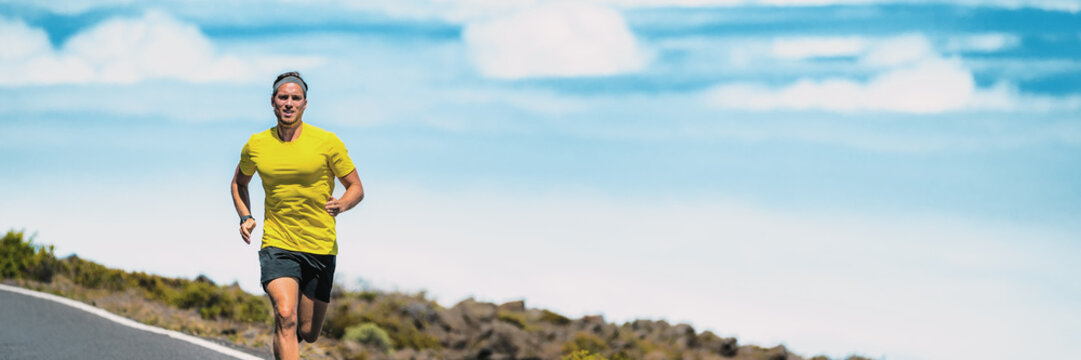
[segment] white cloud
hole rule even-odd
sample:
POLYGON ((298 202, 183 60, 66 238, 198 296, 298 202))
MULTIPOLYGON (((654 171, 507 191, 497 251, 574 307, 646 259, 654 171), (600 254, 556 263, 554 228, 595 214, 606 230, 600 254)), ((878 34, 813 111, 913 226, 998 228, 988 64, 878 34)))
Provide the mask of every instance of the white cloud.
POLYGON ((43 30, 30 27, 21 21, 0 19, 7 46, 0 57, 0 85, 23 85, 81 83, 109 83, 130 84, 152 79, 168 79, 199 83, 212 82, 248 82, 265 73, 277 71, 285 67, 315 66, 320 60, 310 57, 268 56, 256 58, 242 58, 236 55, 219 52, 214 45, 196 26, 179 21, 162 12, 151 11, 138 18, 112 18, 73 36, 58 49, 53 48, 43 30))
POLYGON ((857 56, 864 52, 867 47, 867 40, 861 37, 849 36, 851 37, 799 37, 774 39, 771 44, 772 55, 776 58, 798 60, 820 57, 830 57, 857 56))
POLYGON ((1022 8, 1033 8, 1056 11, 1062 11, 1074 13, 1081 12, 1081 2, 1074 0, 960 0, 959 3, 972 6, 995 6, 1013 9, 1022 8))
POLYGON ((0 38, 5 45, 0 52, 0 84, 9 85, 19 85, 29 83, 47 83, 58 82, 54 79, 68 79, 72 82, 86 82, 90 77, 91 71, 89 65, 82 61, 72 58, 55 56, 46 34, 43 30, 29 27, 23 21, 10 21, 0 17, 0 38))
POLYGON ((1033 113, 1045 113, 1057 111, 1072 111, 1081 110, 1081 95, 1055 96, 1043 96, 1023 93, 1016 86, 1006 82, 1001 82, 983 91, 977 92, 969 103, 969 107, 974 110, 1022 111, 1033 113))
POLYGON ((978 34, 953 37, 947 40, 945 46, 946 51, 957 52, 961 52, 965 51, 972 52, 996 52, 1015 47, 1021 43, 1021 39, 1017 35, 996 33, 989 33, 985 34, 978 34))
POLYGON ((861 56, 860 63, 874 68, 888 68, 902 66, 940 57, 927 37, 919 34, 908 34, 895 37, 880 39, 872 43, 861 56))
POLYGON ((47 35, 43 30, 29 27, 24 22, 18 21, 10 21, 0 18, 0 43, 5 44, 0 49, 0 61, 7 61, 16 59, 36 56, 40 54, 46 53, 51 50, 47 35))
POLYGON ((883 72, 862 83, 850 79, 834 78, 821 80, 805 79, 781 88, 773 88, 756 84, 722 84, 708 91, 708 97, 714 106, 726 108, 762 111, 779 109, 800 110, 820 110, 845 112, 864 111, 884 111, 927 114, 960 109, 965 107, 973 96, 975 87, 972 75, 957 59, 928 59, 917 63, 883 72))
MULTIPOLYGON (((865 65, 878 66, 891 66, 936 55, 935 47, 927 37, 921 35, 909 34, 883 38, 859 36, 815 37, 780 37, 771 40, 770 48, 772 57, 788 60, 801 60, 828 57, 851 57, 862 56, 865 65)), ((946 53, 973 52, 997 52, 1020 45, 1021 40, 1017 35, 1000 33, 984 33, 949 36, 938 43, 946 53)))
MULTIPOLYGON (((959 57, 945 57, 925 35, 910 34, 888 38, 783 38, 772 41, 771 56, 785 60, 796 60, 827 56, 856 56, 858 65, 872 74, 865 79, 842 77, 803 78, 784 86, 771 86, 755 83, 733 83, 719 84, 706 92, 707 101, 720 108, 756 111, 787 110, 815 110, 845 112, 876 111, 925 114, 964 110, 1011 111, 1033 111, 1044 112, 1077 109, 1076 98, 1059 98, 1021 94, 1011 84, 1004 83, 992 88, 977 88, 973 73, 959 57)), ((977 34, 951 38, 939 44, 950 51, 998 51, 1016 45, 1019 41, 1015 36, 1003 34, 977 34)))
POLYGON ((967 6, 994 7, 999 7, 1011 9, 1024 8, 1034 8, 1046 10, 1071 12, 1075 13, 1081 11, 1081 2, 1074 0, 598 0, 602 2, 628 7, 666 7, 670 6, 693 7, 722 7, 745 6, 822 6, 845 5, 872 5, 895 4, 951 4, 967 6))
POLYGON ((544 77, 599 76, 633 72, 641 69, 647 64, 647 56, 639 47, 634 36, 620 13, 605 7, 583 3, 560 2, 533 7, 504 17, 470 23, 465 28, 463 37, 474 64, 483 75, 494 78, 509 79, 544 77))

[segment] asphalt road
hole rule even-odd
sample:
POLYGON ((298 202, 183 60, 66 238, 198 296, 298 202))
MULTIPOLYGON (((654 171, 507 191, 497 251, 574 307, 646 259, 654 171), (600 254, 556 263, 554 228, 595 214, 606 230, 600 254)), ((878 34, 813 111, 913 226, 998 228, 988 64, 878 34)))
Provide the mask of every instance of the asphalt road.
POLYGON ((133 329, 95 315, 58 303, 21 294, 0 290, 0 359, 117 359, 225 359, 235 360, 235 358, 186 342, 163 335, 133 329))

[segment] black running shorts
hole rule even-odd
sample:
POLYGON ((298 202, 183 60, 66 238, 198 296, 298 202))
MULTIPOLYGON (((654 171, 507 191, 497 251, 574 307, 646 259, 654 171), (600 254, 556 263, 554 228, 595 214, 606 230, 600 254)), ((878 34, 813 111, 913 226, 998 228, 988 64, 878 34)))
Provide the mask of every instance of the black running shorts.
POLYGON ((265 292, 270 281, 284 277, 290 277, 296 279, 299 283, 300 292, 310 298, 329 303, 333 284, 333 274, 335 270, 335 255, 322 255, 286 250, 274 247, 264 247, 259 252, 259 256, 261 268, 261 283, 265 292))

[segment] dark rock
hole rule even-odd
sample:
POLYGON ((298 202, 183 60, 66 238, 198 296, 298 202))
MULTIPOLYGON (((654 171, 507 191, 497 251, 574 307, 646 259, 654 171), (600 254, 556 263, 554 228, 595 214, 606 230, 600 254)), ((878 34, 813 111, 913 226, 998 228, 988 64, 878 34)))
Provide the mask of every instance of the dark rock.
POLYGON ((739 348, 737 339, 733 338, 723 338, 722 342, 716 352, 720 355, 726 357, 733 357, 738 354, 739 348))
POLYGON ((418 329, 424 329, 427 324, 436 323, 439 319, 439 313, 429 304, 421 302, 412 302, 401 309, 402 314, 413 320, 414 326, 418 329))
POLYGON ((477 302, 472 299, 466 299, 456 305, 451 309, 460 309, 462 315, 467 323, 476 324, 486 323, 491 321, 496 317, 497 309, 494 304, 477 302))
POLYGON ((463 308, 455 307, 438 313, 438 321, 442 326, 445 331, 462 331, 468 328, 469 324, 465 318, 463 308))
POLYGON ((515 312, 524 312, 526 309, 524 300, 508 302, 498 306, 498 309, 501 310, 515 312))
POLYGON ((205 283, 211 285, 216 285, 212 280, 205 275, 201 274, 199 275, 198 275, 194 281, 197 282, 205 283))
POLYGON ((663 336, 666 340, 670 341, 677 347, 683 349, 691 349, 697 347, 698 343, 695 331, 690 325, 684 324, 679 324, 665 330, 663 336))
POLYGON ((648 320, 635 320, 631 325, 631 329, 637 331, 641 331, 652 332, 652 321, 648 320))
POLYGON ((478 347, 490 350, 492 358, 502 358, 504 357, 513 358, 517 357, 519 351, 528 346, 528 334, 522 330, 512 325, 501 322, 495 322, 485 327, 478 347))
POLYGON ((737 339, 733 338, 722 338, 710 331, 706 331, 697 336, 699 347, 706 349, 710 352, 726 357, 733 357, 737 355, 739 348, 737 339))
POLYGON ((760 358, 768 360, 787 360, 788 356, 788 351, 784 346, 780 346, 780 345, 773 348, 766 349, 766 352, 760 358))
POLYGON ((582 318, 582 322, 589 324, 603 324, 605 323, 604 318, 602 315, 587 315, 582 318))

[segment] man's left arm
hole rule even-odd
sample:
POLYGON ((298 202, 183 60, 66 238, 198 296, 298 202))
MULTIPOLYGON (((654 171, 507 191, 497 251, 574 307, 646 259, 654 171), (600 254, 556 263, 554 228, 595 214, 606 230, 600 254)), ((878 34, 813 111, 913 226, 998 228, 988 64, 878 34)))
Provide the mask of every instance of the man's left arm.
POLYGON ((364 196, 364 190, 356 170, 355 169, 344 176, 339 177, 340 182, 346 187, 346 191, 340 199, 335 199, 332 195, 326 203, 326 210, 331 216, 335 216, 343 212, 350 210, 363 200, 364 196))

